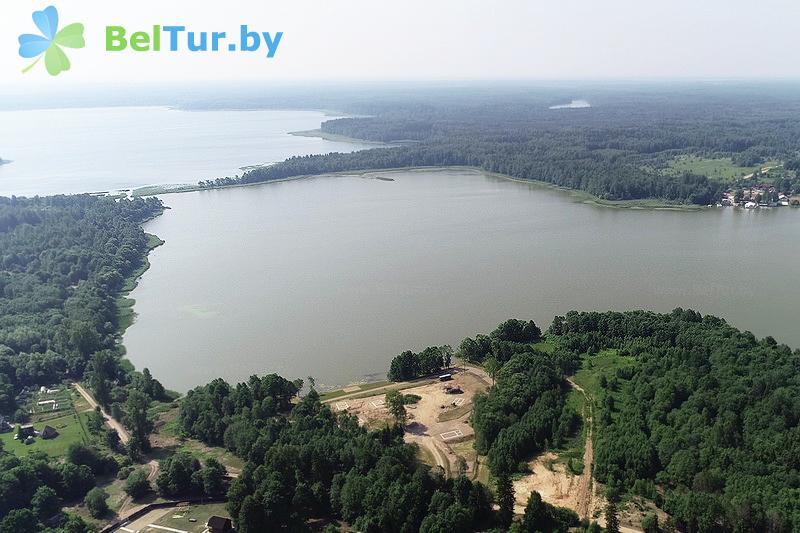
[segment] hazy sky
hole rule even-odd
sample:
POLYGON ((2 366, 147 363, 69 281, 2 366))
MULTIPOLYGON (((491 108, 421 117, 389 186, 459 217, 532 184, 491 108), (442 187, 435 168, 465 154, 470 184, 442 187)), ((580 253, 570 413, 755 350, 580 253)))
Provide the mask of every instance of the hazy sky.
POLYGON ((798 27, 800 4, 797 0, 452 0, 216 0, 115 0, 4 0, 0 26, 0 85, 15 87, 93 82, 148 82, 186 80, 402 80, 676 78, 800 78, 798 27), (285 32, 274 59, 266 60, 261 53, 132 53, 109 53, 104 50, 104 33, 106 25, 123 25, 131 32, 157 25, 185 25, 189 30, 238 32, 240 23, 259 31, 285 32), (18 34, 36 32, 30 14, 53 3, 60 10, 61 26, 73 22, 85 23, 87 48, 69 52, 73 69, 55 78, 48 76, 42 65, 23 76, 20 71, 31 62, 18 56, 18 34))

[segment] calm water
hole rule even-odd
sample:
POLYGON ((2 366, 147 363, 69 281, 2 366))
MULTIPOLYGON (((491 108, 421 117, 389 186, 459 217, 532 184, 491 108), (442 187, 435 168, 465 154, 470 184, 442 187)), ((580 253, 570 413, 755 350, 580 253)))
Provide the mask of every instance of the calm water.
POLYGON ((161 107, 113 107, 0 112, 0 158, 14 162, 0 166, 0 196, 91 192, 112 190, 149 185, 196 183, 201 180, 242 174, 240 167, 281 161, 290 156, 337 151, 346 152, 361 149, 363 145, 288 135, 287 132, 319 128, 321 122, 331 117, 315 111, 208 111, 188 112, 161 107))
POLYGON ((554 315, 573 309, 594 310, 645 308, 667 311, 680 305, 723 316, 737 326, 800 348, 796 283, 800 273, 800 210, 786 208, 748 212, 730 209, 689 212, 617 210, 578 204, 564 193, 467 171, 394 173, 392 182, 354 177, 326 177, 242 188, 163 196, 171 209, 145 227, 167 241, 151 255, 152 267, 134 293, 138 318, 124 338, 130 358, 138 368, 148 367, 168 386, 182 391, 220 376, 235 382, 255 373, 277 372, 291 378, 313 375, 321 385, 340 385, 385 372, 389 358, 405 349, 420 349, 430 344, 457 343, 465 336, 488 331, 507 317, 532 318, 545 328, 554 315))

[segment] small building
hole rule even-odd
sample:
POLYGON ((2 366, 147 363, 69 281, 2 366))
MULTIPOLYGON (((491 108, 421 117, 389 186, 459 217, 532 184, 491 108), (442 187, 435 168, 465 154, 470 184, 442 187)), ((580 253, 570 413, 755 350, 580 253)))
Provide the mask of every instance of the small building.
POLYGON ((208 520, 206 526, 208 529, 209 533, 219 533, 232 532, 233 530, 232 519, 213 515, 208 520))
POLYGON ((439 381, 443 382, 452 380, 452 374, 448 373, 447 374, 443 374, 439 376, 438 377, 439 381))
POLYGON ((42 430, 40 435, 42 439, 51 439, 57 437, 59 434, 57 430, 49 425, 45 425, 42 430))
POLYGON ((32 436, 28 436, 23 441, 25 445, 30 445, 34 443, 35 442, 35 438, 32 436))

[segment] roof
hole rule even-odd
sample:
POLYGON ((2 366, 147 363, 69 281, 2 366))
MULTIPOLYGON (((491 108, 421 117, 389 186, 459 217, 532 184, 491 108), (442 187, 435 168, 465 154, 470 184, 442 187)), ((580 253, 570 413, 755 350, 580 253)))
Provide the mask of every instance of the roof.
POLYGON ((231 519, 214 515, 209 518, 207 524, 208 528, 219 530, 226 530, 232 528, 232 524, 231 519))

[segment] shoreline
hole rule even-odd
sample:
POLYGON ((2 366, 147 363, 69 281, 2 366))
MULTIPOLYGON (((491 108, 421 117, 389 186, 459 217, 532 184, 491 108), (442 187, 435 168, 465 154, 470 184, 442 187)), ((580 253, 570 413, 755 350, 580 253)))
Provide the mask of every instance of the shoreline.
MULTIPOLYGON (((148 190, 142 193, 135 190, 130 194, 135 197, 143 197, 192 192, 205 191, 242 187, 247 187, 305 179, 348 176, 365 178, 369 175, 387 175, 410 172, 451 171, 469 171, 500 179, 533 185, 566 193, 574 198, 577 203, 615 209, 648 210, 662 210, 688 212, 695 212, 710 209, 716 207, 686 204, 672 203, 657 199, 620 200, 605 200, 584 191, 558 186, 544 181, 519 178, 499 173, 491 172, 478 167, 453 165, 455 166, 425 166, 403 167, 370 170, 363 169, 294 176, 280 179, 251 183, 238 183, 213 187, 202 187, 198 185, 189 185, 163 190, 148 190)), ((156 185, 146 189, 157 189, 156 185)))
POLYGON ((408 140, 400 140, 388 142, 370 140, 358 138, 337 134, 324 132, 321 128, 317 128, 309 130, 288 132, 289 135, 303 137, 318 138, 331 141, 372 145, 376 147, 397 147, 418 144, 420 141, 408 140))
MULTIPOLYGON (((126 349, 122 341, 124 335, 128 328, 134 323, 135 317, 134 307, 137 300, 129 296, 137 287, 141 278, 149 269, 151 265, 149 258, 150 253, 157 248, 165 244, 165 241, 161 239, 156 235, 145 232, 145 234, 148 239, 148 249, 141 265, 136 269, 125 279, 122 287, 118 293, 115 301, 117 309, 117 336, 118 344, 122 349, 123 355, 126 355, 126 349)), ((163 209, 162 213, 142 222, 143 224, 163 214, 163 209)))

